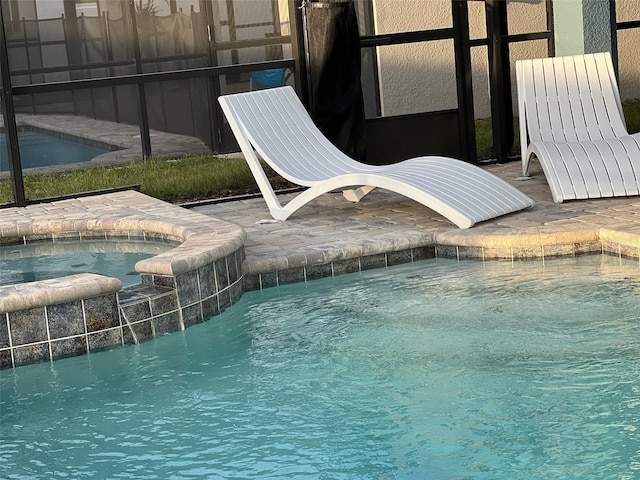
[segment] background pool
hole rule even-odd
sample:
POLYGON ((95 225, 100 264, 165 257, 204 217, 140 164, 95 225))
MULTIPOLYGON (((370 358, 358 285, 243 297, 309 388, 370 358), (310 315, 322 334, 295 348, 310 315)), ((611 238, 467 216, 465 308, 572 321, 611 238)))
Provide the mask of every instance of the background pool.
POLYGON ((241 302, 210 322, 136 346, 0 371, 0 460, 4 478, 166 478, 409 479, 526 479, 557 478, 602 479, 637 478, 640 467, 640 341, 638 302, 639 262, 596 256, 552 262, 492 263, 433 260, 245 294, 241 302))
MULTIPOLYGON (((23 168, 28 168, 61 165, 71 163, 88 161, 101 154, 108 152, 109 150, 37 132, 25 131, 18 134, 21 161, 23 168)), ((0 172, 9 170, 7 145, 5 136, 1 133, 0 138, 0 172)))

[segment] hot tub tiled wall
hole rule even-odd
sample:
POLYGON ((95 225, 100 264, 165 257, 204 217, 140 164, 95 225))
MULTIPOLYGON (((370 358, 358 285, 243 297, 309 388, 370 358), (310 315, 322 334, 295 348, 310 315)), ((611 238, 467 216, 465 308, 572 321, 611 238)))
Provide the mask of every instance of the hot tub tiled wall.
POLYGON ((130 331, 136 338, 131 340, 141 341, 163 334, 179 331, 204 321, 218 314, 241 298, 243 291, 242 286, 241 265, 244 258, 243 248, 225 257, 201 266, 197 269, 173 276, 142 274, 142 283, 119 292, 119 301, 123 318, 123 327, 131 326, 130 331))
POLYGON ((58 279, 13 286, 14 309, 29 302, 33 307, 0 313, 0 368, 4 368, 88 353, 117 345, 138 343, 160 335, 182 330, 211 318, 239 300, 242 294, 242 279, 239 266, 243 258, 243 249, 228 256, 194 270, 176 276, 143 274, 141 284, 123 289, 120 280, 93 274, 80 274, 58 279), (61 302, 56 299, 76 296, 83 297, 61 302), (74 290, 70 295, 61 295, 64 288, 74 290), (97 285, 95 290, 87 288, 89 284, 97 285))
POLYGON ((8 208, 0 223, 0 244, 77 239, 115 238, 144 239, 182 242, 172 250, 139 262, 135 265, 141 276, 141 284, 123 289, 120 280, 99 275, 86 273, 50 280, 0 287, 0 367, 4 368, 82 354, 128 343, 136 343, 164 334, 181 330, 204 321, 223 311, 241 297, 243 290, 242 268, 245 234, 240 227, 157 201, 137 192, 120 192, 102 196, 58 202, 48 212, 43 210, 41 222, 32 212, 8 208), (13 212, 17 214, 15 219, 9 218, 13 212))
POLYGON ((119 324, 117 302, 117 291, 123 286, 119 280, 94 274, 79 274, 67 277, 7 287, 3 287, 8 294, 3 297, 3 313, 0 313, 0 366, 3 368, 84 353, 115 343, 113 337, 119 324), (22 308, 27 304, 31 308, 22 308))

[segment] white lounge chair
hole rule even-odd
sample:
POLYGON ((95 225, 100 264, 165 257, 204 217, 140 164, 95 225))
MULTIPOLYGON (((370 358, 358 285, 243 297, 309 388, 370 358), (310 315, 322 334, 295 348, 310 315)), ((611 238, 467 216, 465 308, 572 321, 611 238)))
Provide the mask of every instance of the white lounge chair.
POLYGON ((340 188, 348 200, 356 202, 377 187, 393 191, 420 202, 444 216, 461 228, 469 228, 475 223, 532 206, 535 202, 502 179, 478 167, 459 160, 437 156, 415 158, 387 166, 372 166, 355 161, 336 148, 316 127, 292 87, 286 87, 222 96, 219 101, 271 213, 274 219, 284 220, 305 204, 322 194, 340 188), (284 206, 279 203, 255 152, 284 178, 298 185, 309 187, 284 206))
POLYGON ((554 202, 560 203, 565 200, 640 195, 640 134, 628 135, 610 54, 597 53, 573 56, 516 61, 520 136, 523 175, 528 177, 533 156, 539 160, 551 190, 554 202))

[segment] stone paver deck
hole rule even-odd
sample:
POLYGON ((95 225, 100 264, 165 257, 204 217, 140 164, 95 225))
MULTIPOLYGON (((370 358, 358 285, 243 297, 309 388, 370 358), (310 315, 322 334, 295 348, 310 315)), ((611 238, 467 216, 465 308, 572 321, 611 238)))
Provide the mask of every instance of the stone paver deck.
MULTIPOLYGON (((540 168, 535 163, 532 180, 518 181, 520 163, 484 167, 515 185, 537 202, 533 208, 480 223, 467 230, 462 230, 428 208, 399 195, 380 190, 373 192, 357 205, 346 201, 339 192, 326 194, 304 207, 286 221, 275 221, 270 217, 265 202, 259 198, 196 206, 186 209, 166 204, 133 192, 95 196, 82 199, 0 210, 0 236, 5 237, 68 229, 70 220, 80 228, 96 228, 101 222, 103 228, 130 228, 130 222, 143 222, 154 230, 184 234, 198 224, 198 218, 208 217, 224 230, 231 231, 235 243, 246 234, 243 274, 249 276, 428 246, 436 244, 442 252, 462 257, 501 258, 531 258, 575 253, 587 249, 598 249, 605 243, 616 246, 621 254, 640 257, 640 197, 585 200, 555 204, 540 168)), ((186 251, 197 256, 208 250, 224 249, 225 235, 199 235, 196 251, 190 252, 193 240, 155 260, 157 273, 175 269, 178 264, 188 262, 181 255, 186 251)), ((283 204, 296 194, 280 195, 283 204)))
MULTIPOLYGON (((640 246, 640 197, 628 197, 574 201, 561 204, 553 203, 548 185, 538 163, 533 165, 531 180, 520 181, 515 179, 521 174, 519 161, 485 168, 505 179, 535 200, 536 205, 532 208, 480 223, 467 230, 458 229, 446 219, 424 206, 398 195, 380 190, 373 192, 357 205, 347 202, 340 193, 327 194, 310 203, 284 222, 271 221, 265 202, 260 198, 192 208, 197 212, 234 223, 242 227, 246 233, 244 274, 248 275, 287 269, 316 263, 414 248, 430 244, 440 246, 441 251, 455 249, 454 255, 487 258, 526 258, 579 253, 586 249, 598 250, 604 244, 616 246, 621 254, 637 257, 640 246)), ((280 197, 283 204, 295 194, 280 197)))
MULTIPOLYGON (((285 222, 272 221, 265 204, 261 198, 192 207, 192 211, 237 225, 246 232, 244 275, 254 275, 416 248, 436 244, 442 254, 488 258, 502 258, 541 257, 559 254, 569 254, 603 245, 616 246, 624 255, 637 256, 640 245, 640 197, 585 200, 554 204, 546 181, 538 164, 534 162, 532 169, 533 179, 526 181, 515 180, 520 174, 520 162, 485 167, 513 184, 536 201, 534 208, 480 223, 468 230, 459 230, 447 220, 426 207, 398 195, 377 189, 358 204, 352 204, 343 199, 340 193, 323 195, 297 212, 285 222)), ((19 124, 117 146, 121 149, 99 156, 90 163, 94 165, 112 164, 141 158, 139 131, 137 127, 67 115, 25 115, 18 116, 19 124)), ((184 154, 207 152, 207 147, 197 138, 151 131, 152 148, 155 156, 176 157, 184 154)), ((95 197, 91 202, 80 202, 84 209, 89 203, 101 213, 100 203, 111 197, 95 197)), ((32 206, 23 210, 22 216, 36 215, 43 206, 32 206)), ((0 228, 6 228, 7 210, 0 210, 0 228)), ((281 196, 281 202, 286 203, 294 194, 281 196)), ((86 168, 87 163, 76 166, 86 168)))

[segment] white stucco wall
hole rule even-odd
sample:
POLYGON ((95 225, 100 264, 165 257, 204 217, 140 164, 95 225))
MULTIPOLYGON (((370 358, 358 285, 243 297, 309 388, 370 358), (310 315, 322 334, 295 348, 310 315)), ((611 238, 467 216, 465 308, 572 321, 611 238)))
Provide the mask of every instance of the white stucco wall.
MULTIPOLYGON (((382 112, 384 116, 414 113, 453 108, 457 107, 453 46, 453 41, 435 41, 383 47, 377 48, 377 56, 382 112)), ((390 33, 451 27, 451 13, 450 0, 373 0, 375 29, 376 34, 390 33)))
MULTIPOLYGON (((636 99, 640 98, 640 29, 631 29, 618 31, 618 56, 620 79, 620 91, 622 99, 636 99)), ((616 14, 618 22, 636 20, 640 19, 640 4, 638 0, 616 0, 616 14)))
MULTIPOLYGON (((436 41, 377 48, 377 55, 383 115, 399 115, 453 108, 457 107, 455 76, 453 61, 453 41, 436 41)), ((451 27, 451 0, 371 0, 374 6, 375 30, 377 34, 451 27)), ((619 33, 621 92, 623 99, 640 98, 640 46, 640 33, 637 29, 619 33)), ((508 5, 509 33, 514 34, 542 31, 546 30, 546 9, 543 1, 528 0, 524 1, 510 1, 508 5)), ((473 47, 472 52, 472 66, 475 114, 477 118, 490 117, 490 100, 488 90, 488 64, 486 47, 473 47)), ((515 89, 515 61, 521 59, 547 57, 547 45, 544 40, 511 43, 512 82, 514 106, 517 99, 515 89)), ((485 38, 486 34, 484 2, 468 1, 471 38, 485 38)), ((619 20, 638 20, 638 0, 616 0, 619 20)), ((572 0, 555 0, 557 4, 572 0)))

